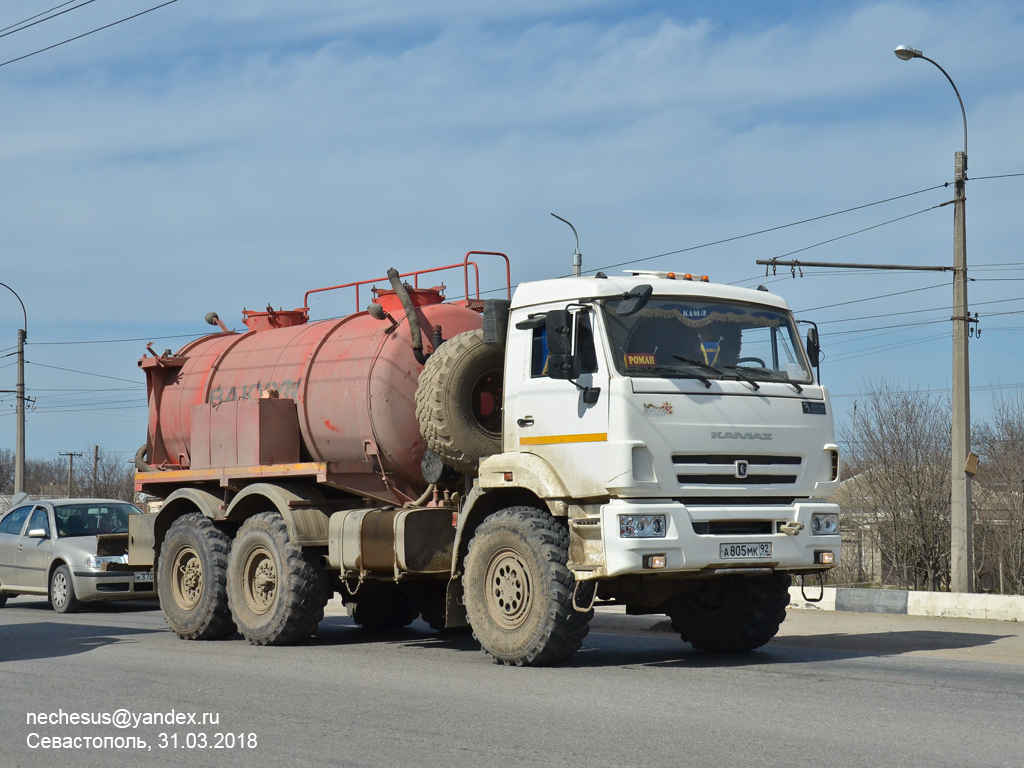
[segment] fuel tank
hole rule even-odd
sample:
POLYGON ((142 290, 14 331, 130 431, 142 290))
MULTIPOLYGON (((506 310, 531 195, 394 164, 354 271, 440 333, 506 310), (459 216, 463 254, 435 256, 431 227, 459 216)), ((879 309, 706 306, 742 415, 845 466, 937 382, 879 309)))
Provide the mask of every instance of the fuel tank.
MULTIPOLYGON (((365 311, 337 319, 308 322, 308 310, 243 312, 248 331, 216 333, 190 342, 173 355, 145 357, 138 363, 146 370, 149 399, 147 464, 168 469, 188 469, 196 463, 192 446, 194 406, 209 405, 213 409, 238 400, 259 399, 264 391, 295 402, 300 436, 299 461, 336 462, 342 475, 348 465, 357 473, 380 472, 401 496, 416 497, 426 486, 419 467, 425 447, 415 414, 415 393, 422 366, 413 353, 410 327, 399 299, 392 291, 378 291, 375 300, 388 315, 379 320, 365 311)), ((439 325, 444 339, 482 326, 482 317, 469 302, 444 303, 439 289, 408 289, 421 327, 424 353, 433 352, 432 335, 439 325)))

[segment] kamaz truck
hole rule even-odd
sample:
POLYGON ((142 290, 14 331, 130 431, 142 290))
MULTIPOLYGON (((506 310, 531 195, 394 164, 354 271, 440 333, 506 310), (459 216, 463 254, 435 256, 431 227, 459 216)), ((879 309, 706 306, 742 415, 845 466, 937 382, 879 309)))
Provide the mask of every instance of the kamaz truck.
POLYGON ((309 291, 298 310, 243 311, 244 332, 230 331, 214 312, 206 318, 220 330, 162 355, 151 349, 139 363, 148 377, 148 438, 137 457, 136 489, 157 499, 158 512, 131 519, 125 568, 151 567, 166 622, 182 639, 215 640, 239 632, 255 645, 298 644, 316 632, 329 597, 339 594, 357 624, 377 631, 404 627, 420 616, 437 631, 471 630, 485 652, 504 665, 546 665, 564 660, 582 646, 595 605, 622 605, 629 614, 666 614, 682 639, 699 650, 725 652, 755 649, 772 639, 785 617, 792 577, 824 573, 839 563, 839 508, 827 500, 840 480, 829 393, 817 380, 818 337, 811 326, 805 347, 786 302, 768 292, 713 283, 704 275, 639 271, 523 282, 512 292, 508 258, 495 252, 469 252, 461 263, 309 291), (369 307, 335 319, 309 321, 310 294, 343 288, 356 291, 375 282, 369 307), (480 299, 477 261, 483 255, 505 259, 505 299, 480 299), (465 295, 447 299, 444 285, 419 285, 439 271, 461 270, 465 295))

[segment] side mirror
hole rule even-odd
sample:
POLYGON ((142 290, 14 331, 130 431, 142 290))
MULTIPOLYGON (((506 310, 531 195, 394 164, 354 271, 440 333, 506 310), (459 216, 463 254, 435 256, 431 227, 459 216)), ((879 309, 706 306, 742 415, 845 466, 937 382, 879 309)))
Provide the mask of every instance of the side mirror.
POLYGON ((651 296, 654 288, 649 284, 645 284, 636 287, 629 291, 616 308, 616 315, 621 316, 627 316, 632 315, 640 311, 647 303, 651 296))
POLYGON ((820 356, 820 348, 818 332, 816 328, 812 326, 808 330, 806 348, 812 366, 816 368, 819 366, 820 356))
POLYGON ((548 378, 559 379, 576 380, 581 374, 581 363, 579 357, 571 354, 553 354, 548 357, 546 369, 548 378))
POLYGON ((551 310, 546 315, 546 336, 549 355, 570 355, 572 351, 572 340, 571 336, 572 330, 572 318, 570 312, 566 310, 551 310))
POLYGON ((34 529, 30 529, 27 534, 28 538, 37 539, 44 539, 48 538, 48 534, 46 530, 41 528, 34 529))

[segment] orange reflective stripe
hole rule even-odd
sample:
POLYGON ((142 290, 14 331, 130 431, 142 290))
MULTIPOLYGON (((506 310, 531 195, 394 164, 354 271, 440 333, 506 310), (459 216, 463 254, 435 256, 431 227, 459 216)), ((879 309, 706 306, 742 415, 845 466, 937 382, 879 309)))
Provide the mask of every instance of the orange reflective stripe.
POLYGON ((562 435, 531 437, 521 437, 519 441, 520 445, 542 445, 607 441, 607 433, 591 433, 589 434, 562 435))

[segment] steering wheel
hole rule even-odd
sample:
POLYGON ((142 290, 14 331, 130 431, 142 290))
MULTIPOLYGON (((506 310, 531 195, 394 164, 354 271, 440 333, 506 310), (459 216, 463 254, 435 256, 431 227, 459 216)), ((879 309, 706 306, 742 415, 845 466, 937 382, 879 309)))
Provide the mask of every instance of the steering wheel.
POLYGON ((750 362, 757 363, 759 367, 763 368, 767 368, 764 361, 759 358, 755 357, 742 357, 737 360, 735 364, 737 367, 741 364, 746 362, 750 362))

